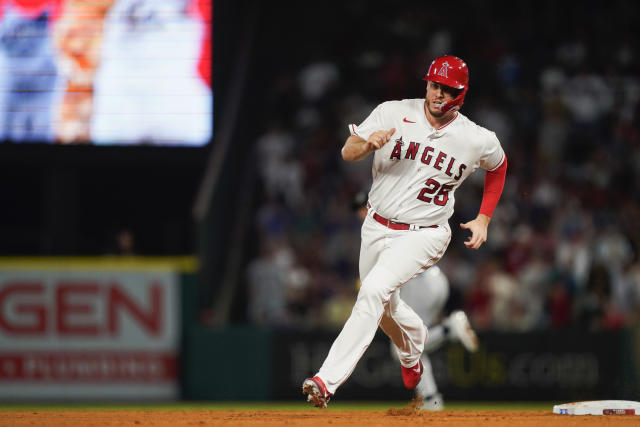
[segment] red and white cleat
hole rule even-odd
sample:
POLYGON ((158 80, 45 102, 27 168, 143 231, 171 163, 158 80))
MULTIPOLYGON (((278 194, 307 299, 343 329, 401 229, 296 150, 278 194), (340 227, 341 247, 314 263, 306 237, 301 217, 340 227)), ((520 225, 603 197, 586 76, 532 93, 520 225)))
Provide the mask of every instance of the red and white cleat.
POLYGON ((323 380, 316 376, 312 378, 308 378, 303 382, 302 389, 302 393, 307 395, 307 401, 313 403, 315 407, 320 408, 326 408, 329 401, 332 396, 327 390, 323 380))
POLYGON ((420 381, 424 368, 420 359, 417 364, 412 367, 408 368, 401 366, 402 377, 404 385, 408 389, 413 389, 417 386, 420 381))

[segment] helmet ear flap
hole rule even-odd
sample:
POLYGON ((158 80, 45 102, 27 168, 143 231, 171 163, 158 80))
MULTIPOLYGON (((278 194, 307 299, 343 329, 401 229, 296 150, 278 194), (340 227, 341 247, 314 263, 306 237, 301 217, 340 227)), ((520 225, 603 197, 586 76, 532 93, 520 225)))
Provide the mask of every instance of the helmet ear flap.
POLYGON ((445 102, 440 106, 440 110, 444 113, 452 110, 457 112, 461 107, 463 105, 464 99, 468 90, 468 86, 466 86, 456 98, 450 101, 445 102))

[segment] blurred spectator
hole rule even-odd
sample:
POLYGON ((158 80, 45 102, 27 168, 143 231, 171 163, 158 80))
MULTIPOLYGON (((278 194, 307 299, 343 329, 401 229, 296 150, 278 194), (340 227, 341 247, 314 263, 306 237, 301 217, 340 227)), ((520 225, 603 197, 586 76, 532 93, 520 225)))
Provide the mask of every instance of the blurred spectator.
POLYGON ((247 275, 249 295, 248 306, 248 317, 251 322, 258 325, 286 325, 289 321, 287 313, 287 282, 289 278, 289 270, 293 262, 293 255, 290 248, 273 240, 267 240, 262 243, 261 251, 258 257, 249 264, 247 270, 247 275))
POLYGON ((117 229, 110 238, 112 240, 108 242, 106 251, 108 255, 127 256, 131 256, 136 255, 135 236, 132 230, 126 227, 117 229))
POLYGON ((332 298, 329 299, 324 306, 324 320, 321 325, 326 328, 335 329, 341 328, 349 317, 351 313, 357 293, 356 288, 344 287, 332 298))
POLYGON ((273 122, 267 132, 260 137, 256 143, 260 161, 260 171, 263 182, 264 188, 269 198, 282 197, 288 206, 293 207, 299 205, 302 200, 302 184, 304 180, 302 168, 297 158, 293 157, 294 141, 291 135, 283 129, 281 123, 273 122))
POLYGON ((609 112, 613 105, 612 91, 600 75, 582 73, 571 78, 562 85, 562 100, 572 115, 575 122, 580 125, 587 126, 594 126, 603 115, 609 112))
POLYGON ((578 298, 576 303, 577 317, 579 325, 591 330, 610 329, 621 328, 624 324, 624 320, 622 315, 611 302, 611 275, 605 266, 601 264, 595 264, 590 271, 586 290, 578 298))
POLYGON ((569 287, 563 277, 558 277, 552 281, 551 287, 547 301, 549 316, 549 322, 548 326, 552 328, 564 328, 570 326, 572 321, 572 300, 569 291, 569 287))
POLYGON ((339 70, 335 64, 329 61, 320 60, 307 65, 300 71, 298 79, 299 79, 300 90, 304 100, 311 102, 319 101, 323 97, 338 83, 340 76, 339 70))
POLYGON ((116 236, 117 241, 118 253, 120 255, 126 255, 130 256, 135 254, 135 238, 131 230, 127 229, 123 229, 118 232, 116 236))

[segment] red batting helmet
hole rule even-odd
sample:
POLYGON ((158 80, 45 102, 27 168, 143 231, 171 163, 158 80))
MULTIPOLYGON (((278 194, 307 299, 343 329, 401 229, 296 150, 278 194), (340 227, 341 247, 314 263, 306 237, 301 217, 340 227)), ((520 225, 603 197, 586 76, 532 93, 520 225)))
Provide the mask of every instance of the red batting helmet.
POLYGON ((429 81, 433 81, 453 88, 462 90, 458 96, 454 100, 443 103, 440 108, 443 113, 453 109, 459 110, 463 103, 466 94, 468 90, 468 86, 469 74, 467 65, 463 60, 457 57, 449 55, 445 55, 437 58, 432 62, 426 75, 422 80, 429 81))

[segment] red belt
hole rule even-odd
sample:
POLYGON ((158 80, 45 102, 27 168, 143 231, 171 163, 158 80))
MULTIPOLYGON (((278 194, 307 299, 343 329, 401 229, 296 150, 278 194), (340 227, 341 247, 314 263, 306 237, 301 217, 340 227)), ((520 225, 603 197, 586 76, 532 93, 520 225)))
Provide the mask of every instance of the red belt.
MULTIPOLYGON (((394 230, 408 230, 412 227, 410 224, 395 222, 387 219, 383 217, 376 213, 374 213, 373 216, 374 220, 387 227, 394 230)), ((425 228, 437 228, 437 225, 433 225, 429 226, 419 226, 420 229, 425 228)))

